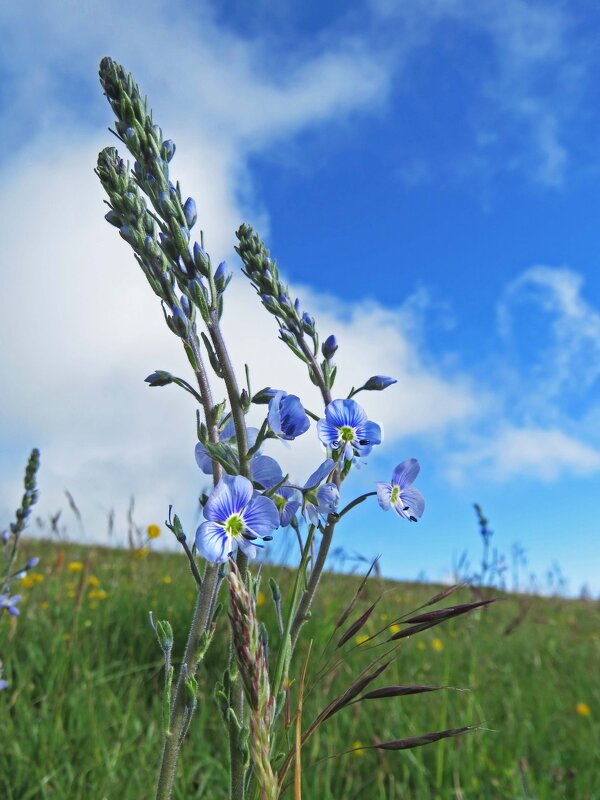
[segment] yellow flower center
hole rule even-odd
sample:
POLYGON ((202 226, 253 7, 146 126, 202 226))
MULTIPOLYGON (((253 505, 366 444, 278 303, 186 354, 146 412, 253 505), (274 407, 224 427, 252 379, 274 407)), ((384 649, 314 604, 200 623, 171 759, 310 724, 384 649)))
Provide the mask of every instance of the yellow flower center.
POLYGON ((239 514, 234 514, 229 517, 225 523, 224 527, 226 532, 234 538, 235 538, 242 534, 244 527, 244 523, 242 519, 239 514))
POLYGON ((355 432, 353 428, 349 426, 343 426, 339 428, 340 440, 345 444, 353 441, 355 437, 355 432))
POLYGON ((391 496, 390 500, 392 505, 395 505, 398 501, 400 493, 400 489, 398 485, 394 485, 392 489, 391 496))

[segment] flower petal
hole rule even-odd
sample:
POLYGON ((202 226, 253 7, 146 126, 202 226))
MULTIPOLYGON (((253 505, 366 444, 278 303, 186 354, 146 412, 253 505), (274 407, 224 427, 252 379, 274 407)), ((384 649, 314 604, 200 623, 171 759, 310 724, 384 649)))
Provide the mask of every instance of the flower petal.
POLYGON ((198 466, 204 474, 212 474, 212 461, 203 444, 197 442, 195 449, 195 458, 198 466))
POLYGON ((319 439, 326 447, 333 447, 334 445, 339 446, 339 441, 340 435, 338 429, 325 419, 320 419, 317 423, 317 431, 319 439))
POLYGON ((377 445, 381 443, 382 438, 382 434, 380 425, 374 422, 368 420, 356 427, 356 438, 360 447, 377 445), (359 444, 364 441, 366 445, 359 444))
POLYGON ((233 513, 241 513, 250 502, 254 490, 250 481, 242 476, 234 476, 224 475, 211 493, 203 511, 205 519, 212 521, 225 522, 233 513))
POLYGON ((269 534, 278 527, 280 523, 279 514, 273 500, 258 493, 255 493, 245 511, 243 516, 245 525, 251 533, 261 536, 269 534))
POLYGON ((377 492, 377 499, 380 506, 384 511, 388 511, 390 507, 391 503, 391 499, 392 487, 390 484, 383 482, 379 482, 376 484, 377 492))
POLYGON ((332 459, 326 459, 310 476, 304 485, 304 488, 309 489, 314 488, 324 480, 334 468, 336 462, 332 459))
POLYGON ((366 421, 367 417, 366 413, 362 407, 353 399, 337 399, 328 404, 325 410, 325 416, 327 421, 332 425, 336 427, 349 426, 354 428, 366 421))
POLYGON ((258 454, 252 457, 250 464, 250 468, 252 480, 264 488, 270 488, 276 485, 282 481, 284 476, 281 468, 273 457, 258 454))
POLYGON ((425 502, 423 495, 416 489, 412 487, 409 487, 400 491, 400 495, 398 501, 393 506, 395 511, 401 516, 411 521, 418 521, 424 512, 425 502))
POLYGON ((204 522, 198 528, 196 532, 195 544, 200 555, 207 560, 213 563, 225 563, 233 549, 233 539, 225 531, 223 527, 213 522, 204 522))
POLYGON ((414 482, 420 471, 420 466, 418 460, 414 458, 410 458, 405 460, 396 466, 393 472, 392 483, 403 489, 409 486, 414 482))
POLYGON ((247 540, 242 536, 237 539, 239 549, 246 554, 249 559, 256 559, 258 550, 257 551, 257 547, 247 540))

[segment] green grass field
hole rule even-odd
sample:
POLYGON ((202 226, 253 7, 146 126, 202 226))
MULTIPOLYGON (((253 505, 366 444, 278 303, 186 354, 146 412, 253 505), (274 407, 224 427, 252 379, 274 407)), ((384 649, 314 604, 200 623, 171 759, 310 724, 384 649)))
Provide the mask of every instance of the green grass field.
MULTIPOLYGON (((308 800, 439 798, 573 798, 577 800, 600 798, 600 605, 594 602, 506 596, 504 601, 401 641, 398 661, 374 686, 416 683, 453 686, 460 689, 355 704, 335 715, 318 730, 303 752, 303 796, 308 800), (390 753, 372 750, 331 757, 350 748, 478 722, 485 729, 410 751, 390 753), (528 602, 530 607, 521 623, 513 627, 528 602)), ((152 553, 137 559, 132 552, 35 542, 24 546, 24 554, 42 556, 40 565, 21 590, 26 596, 20 617, 0 620, 0 647, 10 688, 0 694, 0 797, 10 800, 50 799, 151 800, 160 748, 162 657, 148 622, 148 610, 173 623, 176 656, 181 654, 194 599, 194 584, 184 555, 152 553)), ((198 710, 181 758, 175 798, 218 800, 227 796, 227 741, 211 691, 227 660, 224 615, 201 672, 198 710)), ((335 654, 331 645, 324 651, 336 620, 361 578, 328 574, 324 579, 291 674, 298 675, 309 638, 313 640, 303 718, 306 726, 378 651, 359 639, 346 646, 347 657, 336 669, 315 680, 335 654)), ((440 587, 372 580, 352 619, 382 592, 387 590, 365 632, 372 632, 421 604, 440 587)), ((278 633, 269 591, 264 580, 260 611, 273 640, 278 633)), ((278 576, 285 593, 289 575, 274 566, 263 571, 278 576)), ((291 686, 291 707, 295 709, 297 686, 291 686)), ((473 595, 463 590, 460 600, 471 600, 473 595)))

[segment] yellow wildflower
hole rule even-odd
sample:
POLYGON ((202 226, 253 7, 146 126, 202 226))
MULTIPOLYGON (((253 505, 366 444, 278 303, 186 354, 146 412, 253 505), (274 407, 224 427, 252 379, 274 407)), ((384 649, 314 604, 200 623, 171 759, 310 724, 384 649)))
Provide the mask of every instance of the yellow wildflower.
POLYGON ((134 554, 134 558, 138 559, 142 559, 148 555, 150 551, 148 547, 143 547, 137 550, 136 550, 134 554))
POLYGON ((444 648, 444 644, 443 643, 439 638, 435 638, 434 640, 433 638, 432 645, 433 649, 437 651, 437 652, 441 652, 444 648))
POLYGON ((67 592, 67 596, 72 599, 76 597, 76 591, 74 590, 68 590, 67 592))
POLYGON ((353 755, 356 757, 362 757, 365 755, 365 751, 362 749, 358 749, 363 747, 362 742, 359 740, 355 740, 352 746, 353 750, 353 755))
POLYGON ((362 635, 357 635, 355 638, 356 644, 361 645, 367 641, 370 637, 366 634, 360 634, 362 635))
POLYGON ((68 571, 75 573, 76 572, 80 572, 83 568, 83 563, 79 561, 73 561, 68 563, 67 567, 68 571))
POLYGON ((41 583, 44 579, 44 575, 40 573, 31 573, 30 576, 34 583, 37 584, 41 583))
POLYGON ((150 524, 147 528, 147 534, 149 539, 157 539, 160 535, 160 529, 158 525, 154 524, 150 524))
POLYGON ((260 607, 264 604, 266 599, 264 593, 261 591, 259 591, 257 597, 257 606, 260 607))
POLYGON ((40 604, 40 609, 45 610, 49 608, 49 602, 47 601, 42 601, 40 604))
POLYGON ((67 642, 71 639, 70 634, 65 633, 64 635, 63 633, 62 640, 65 642, 67 642))
POLYGON ((389 629, 392 635, 398 633, 401 629, 400 625, 396 624, 392 624, 389 629))
POLYGON ((108 596, 108 591, 101 589, 93 589, 88 592, 88 598, 91 600, 105 600, 108 596))
POLYGON ((162 581, 164 584, 169 584, 172 582, 172 578, 168 575, 164 575, 166 576, 163 576, 162 581))
POLYGON ((29 588, 33 587, 34 583, 34 582, 31 576, 27 575, 25 575, 21 580, 20 582, 21 586, 25 588, 29 588))
POLYGON ((89 586, 93 587, 91 588, 96 588, 100 586, 100 581, 98 577, 94 575, 90 575, 87 580, 89 586))
POLYGON ((576 706, 576 711, 579 716, 585 717, 590 715, 591 711, 590 707, 584 702, 579 702, 576 706))

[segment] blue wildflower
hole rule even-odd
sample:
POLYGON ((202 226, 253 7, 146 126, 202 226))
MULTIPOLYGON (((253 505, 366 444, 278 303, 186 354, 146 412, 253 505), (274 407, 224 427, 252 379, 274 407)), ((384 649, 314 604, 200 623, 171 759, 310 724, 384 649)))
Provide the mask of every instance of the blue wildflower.
POLYGON ((280 519, 280 526, 284 527, 289 525, 299 509, 301 505, 298 491, 291 487, 284 485, 277 489, 272 496, 272 498, 278 511, 280 519))
POLYGON ((419 474, 420 468, 418 460, 414 458, 410 458, 397 465, 393 472, 391 483, 377 482, 377 496, 380 507, 386 512, 391 506, 398 515, 410 521, 415 522, 423 515, 425 501, 421 493, 411 485, 419 474))
POLYGON ((18 616, 20 612, 17 607, 18 603, 22 600, 22 595, 16 595, 10 598, 8 594, 2 594, 0 597, 0 611, 6 611, 13 616, 18 616))
POLYGON ((233 550, 236 543, 249 558, 256 557, 256 547, 251 543, 258 538, 268 539, 270 534, 279 526, 279 514, 273 500, 254 491, 251 481, 241 476, 224 476, 212 491, 204 507, 203 512, 206 521, 199 526, 196 533, 196 546, 200 554, 209 561, 216 563, 225 563, 233 550))
POLYGON ((286 440, 292 440, 306 432, 310 426, 310 422, 298 397, 284 392, 280 391, 269 401, 268 420, 271 430, 279 437, 286 440))
POLYGON ((6 680, 0 679, 0 691, 1 691, 5 689, 9 686, 8 682, 6 680))
POLYGON ((376 423, 368 420, 365 410, 353 399, 333 400, 325 409, 325 418, 320 420, 317 424, 318 435, 323 444, 340 453, 340 462, 351 461, 355 456, 360 457, 368 455, 371 451, 373 446, 381 443, 382 435, 380 426, 376 423))
POLYGON ((313 525, 318 525, 320 519, 326 521, 328 516, 336 511, 340 498, 338 486, 331 482, 320 485, 335 467, 334 459, 326 459, 311 475, 304 485, 303 498, 303 513, 313 525))

